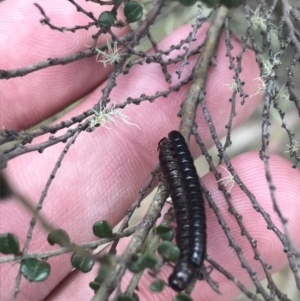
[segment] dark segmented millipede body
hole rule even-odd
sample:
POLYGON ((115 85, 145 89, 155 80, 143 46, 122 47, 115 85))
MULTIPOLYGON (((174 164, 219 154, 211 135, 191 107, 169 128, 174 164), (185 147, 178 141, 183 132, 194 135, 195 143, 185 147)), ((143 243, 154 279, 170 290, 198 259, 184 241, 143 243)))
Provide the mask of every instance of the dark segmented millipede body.
POLYGON ((172 144, 179 167, 184 185, 184 190, 186 191, 188 202, 188 212, 190 227, 190 242, 189 257, 191 261, 196 268, 201 267, 204 260, 206 249, 206 221, 204 201, 197 172, 191 155, 185 140, 179 131, 171 131, 168 136, 172 144))
POLYGON ((171 141, 164 137, 158 144, 160 167, 167 181, 169 190, 171 195, 175 211, 177 224, 176 239, 177 244, 180 250, 180 255, 178 260, 172 273, 169 277, 169 284, 174 290, 179 291, 184 290, 192 278, 193 272, 193 266, 189 260, 190 248, 190 227, 188 213, 187 195, 184 186, 180 170, 173 148, 171 141))

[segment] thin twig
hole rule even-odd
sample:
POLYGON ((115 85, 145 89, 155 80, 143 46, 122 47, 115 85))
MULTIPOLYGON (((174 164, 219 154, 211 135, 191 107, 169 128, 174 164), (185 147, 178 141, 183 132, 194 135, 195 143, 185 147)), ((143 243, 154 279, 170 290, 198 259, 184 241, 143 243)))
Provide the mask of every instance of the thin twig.
MULTIPOLYGON (((158 165, 151 171, 151 175, 148 179, 144 185, 142 189, 140 189, 139 193, 132 205, 131 205, 129 209, 127 209, 125 218, 123 219, 122 223, 119 228, 119 232, 121 232, 128 227, 130 219, 135 210, 135 209, 139 207, 144 196, 147 191, 151 186, 159 170, 159 165, 158 165)), ((116 248, 119 241, 120 240, 115 240, 110 249, 109 253, 114 254, 116 254, 116 248)))
POLYGON ((193 26, 193 28, 192 32, 190 32, 188 36, 188 40, 185 45, 184 48, 185 51, 184 58, 180 67, 178 71, 175 72, 178 74, 178 78, 180 78, 182 74, 184 67, 189 64, 188 60, 190 51, 189 52, 192 42, 196 40, 196 35, 199 29, 207 20, 213 13, 215 10, 216 9, 211 9, 211 10, 208 15, 209 16, 203 17, 203 9, 202 5, 204 4, 200 4, 198 5, 199 9, 196 19, 192 26, 193 26))
MULTIPOLYGON (((42 209, 43 203, 47 195, 47 193, 54 178, 59 168, 64 157, 68 151, 69 149, 81 132, 86 127, 82 126, 80 127, 79 127, 75 135, 69 141, 62 152, 61 153, 56 163, 46 184, 40 198, 36 208, 36 215, 32 217, 28 231, 26 240, 22 252, 24 256, 27 253, 32 236, 33 231, 37 221, 37 216, 38 212, 42 209)), ((15 301, 20 291, 21 277, 22 279, 21 268, 21 264, 17 275, 16 280, 13 298, 13 301, 15 301)))
POLYGON ((127 237, 133 234, 136 230, 137 226, 134 226, 134 227, 124 230, 121 232, 113 233, 111 238, 105 238, 98 240, 80 244, 72 246, 70 249, 70 247, 66 247, 60 248, 56 250, 41 252, 27 253, 21 256, 15 256, 9 255, 11 256, 0 257, 0 263, 5 263, 10 262, 19 261, 23 259, 30 258, 47 259, 51 257, 57 256, 63 254, 74 251, 76 249, 92 249, 104 244, 114 241, 117 239, 119 240, 120 238, 127 237))
POLYGON ((217 10, 213 20, 207 32, 207 37, 200 56, 194 68, 193 73, 193 82, 183 103, 181 111, 181 120, 179 129, 188 144, 191 133, 192 127, 194 123, 196 115, 196 109, 199 102, 199 97, 202 90, 205 89, 208 73, 214 54, 215 55, 224 24, 228 12, 228 8, 224 6, 220 6, 217 10))
POLYGON ((111 294, 115 289, 125 273, 127 264, 131 259, 133 255, 137 254, 138 251, 140 251, 143 244, 151 229, 159 216, 164 204, 168 194, 165 184, 160 182, 157 192, 147 212, 143 218, 141 222, 126 248, 123 252, 108 278, 103 282, 100 288, 92 299, 92 301, 102 301, 107 300, 111 294))
MULTIPOLYGON (((269 294, 265 290, 258 280, 256 271, 251 266, 243 254, 242 248, 238 244, 232 234, 226 222, 220 212, 220 210, 212 199, 210 193, 202 182, 202 184, 204 191, 210 205, 213 209, 224 232, 228 239, 230 245, 235 251, 241 263, 242 267, 246 269, 256 287, 258 292, 262 294, 265 300, 271 300, 269 294)), ((231 196, 226 190, 225 186, 220 182, 218 182, 218 186, 223 193, 228 206, 228 210, 235 218, 241 230, 241 233, 246 236, 253 251, 256 259, 260 261, 267 277, 271 277, 268 271, 270 267, 264 260, 257 248, 256 240, 250 236, 242 221, 242 217, 236 210, 231 201, 231 196)), ((209 113, 206 107, 204 97, 200 103, 206 119, 207 124, 208 124, 213 138, 219 151, 220 155, 224 156, 225 163, 228 163, 228 158, 220 142, 217 137, 215 129, 209 113)), ((192 130, 197 142, 201 149, 203 155, 205 156, 211 170, 214 174, 217 180, 219 180, 220 175, 216 169, 198 132, 197 131, 197 125, 195 124, 192 130)), ((232 165, 228 168, 232 173, 232 165)), ((271 289, 275 288, 271 285, 271 289)))
POLYGON ((261 299, 247 289, 245 285, 244 285, 233 275, 224 268, 218 263, 212 259, 208 254, 205 259, 217 270, 221 273, 228 279, 232 281, 248 298, 254 301, 261 301, 261 299))

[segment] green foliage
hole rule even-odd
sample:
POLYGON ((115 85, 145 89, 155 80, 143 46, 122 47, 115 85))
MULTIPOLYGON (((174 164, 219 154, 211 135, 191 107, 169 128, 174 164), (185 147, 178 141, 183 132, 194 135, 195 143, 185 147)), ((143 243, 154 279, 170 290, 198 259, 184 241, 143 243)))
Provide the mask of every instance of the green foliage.
POLYGON ((0 173, 0 198, 3 199, 7 198, 13 195, 13 193, 9 185, 9 184, 6 179, 2 173, 0 173))
POLYGON ((138 273, 146 268, 154 269, 158 262, 158 258, 153 254, 149 253, 144 253, 146 254, 140 254, 133 256, 132 260, 128 263, 128 266, 127 266, 130 271, 134 273, 138 273))
POLYGON ((131 297, 130 295, 125 293, 126 294, 120 294, 117 299, 117 301, 139 301, 139 298, 137 294, 135 292, 131 297))
POLYGON ((242 0, 221 0, 221 4, 222 4, 228 7, 229 8, 231 8, 239 6, 242 2, 242 0))
POLYGON ((157 249, 160 255, 166 259, 166 260, 175 262, 178 258, 180 253, 179 248, 172 243, 168 241, 163 241, 163 242, 159 244, 158 249, 157 249))
POLYGON ((61 229, 58 229, 51 231, 48 236, 47 239, 50 245, 58 244, 59 245, 63 247, 69 246, 70 244, 70 240, 69 236, 65 230, 61 229))
POLYGON ((214 7, 220 4, 220 0, 202 0, 203 4, 204 3, 209 7, 214 7))
MULTIPOLYGON (((239 6, 241 3, 242 5, 242 0, 202 0, 202 2, 206 4, 209 7, 214 7, 221 4, 222 5, 227 6, 225 7, 231 8, 239 6)), ((188 1, 186 0, 178 0, 181 1, 188 1)))
POLYGON ((141 256, 143 257, 141 258, 143 266, 146 268, 148 268, 152 269, 157 265, 158 261, 157 257, 153 254, 149 253, 147 253, 141 256))
POLYGON ((137 293, 134 292, 132 295, 132 297, 136 300, 134 301, 139 301, 140 299, 137 293))
POLYGON ((183 5, 184 6, 191 6, 195 4, 198 0, 179 0, 179 3, 183 5))
POLYGON ((134 1, 130 1, 126 3, 124 9, 124 13, 128 22, 131 23, 136 22, 142 18, 143 14, 143 9, 141 5, 138 2, 134 1))
POLYGON ((157 279, 151 283, 150 287, 151 291, 156 292, 160 292, 164 289, 165 285, 165 282, 164 281, 160 279, 157 279))
POLYGON ((108 264, 104 262, 105 263, 102 263, 98 273, 98 275, 95 279, 95 281, 101 284, 102 282, 106 280, 106 279, 109 275, 111 271, 112 265, 108 264))
POLYGON ((19 242, 18 238, 15 234, 11 233, 3 233, 5 234, 0 234, 0 253, 7 254, 18 254, 19 250, 19 242))
POLYGON ((93 267, 95 261, 91 257, 90 259, 91 255, 89 252, 85 251, 80 254, 75 252, 72 256, 71 259, 71 263, 73 267, 80 270, 81 272, 86 273, 90 271, 93 267))
POLYGON ((101 13, 98 19, 98 25, 105 27, 109 27, 113 25, 115 23, 116 19, 116 18, 115 14, 109 11, 105 11, 101 13))
POLYGON ((174 297, 172 301, 193 301, 193 299, 188 295, 183 293, 179 293, 181 294, 178 294, 174 297))
POLYGON ((137 255, 133 256, 131 261, 128 263, 127 268, 133 273, 137 273, 141 271, 145 268, 143 262, 141 253, 137 255))
POLYGON ((23 259, 21 262, 21 272, 25 278, 29 280, 31 282, 39 282, 43 281, 48 278, 51 268, 50 264, 44 261, 41 261, 35 258, 26 258, 28 259, 23 259))
POLYGON ((94 235, 95 235, 100 238, 108 238, 112 237, 112 232, 113 234, 112 227, 108 221, 102 220, 103 221, 98 221, 94 223, 93 227, 93 231, 94 235))
POLYGON ((89 283, 89 286, 95 291, 97 291, 102 283, 105 281, 110 274, 114 263, 114 258, 112 255, 108 254, 104 256, 103 256, 100 261, 101 262, 101 266, 98 273, 97 277, 93 280, 95 281, 89 283))
POLYGON ((174 232, 171 226, 167 225, 159 225, 156 230, 157 230, 157 232, 163 240, 170 241, 172 241, 174 236, 174 232))
POLYGON ((98 289, 99 289, 101 284, 95 281, 93 281, 89 283, 89 287, 93 290, 94 290, 95 293, 98 289))

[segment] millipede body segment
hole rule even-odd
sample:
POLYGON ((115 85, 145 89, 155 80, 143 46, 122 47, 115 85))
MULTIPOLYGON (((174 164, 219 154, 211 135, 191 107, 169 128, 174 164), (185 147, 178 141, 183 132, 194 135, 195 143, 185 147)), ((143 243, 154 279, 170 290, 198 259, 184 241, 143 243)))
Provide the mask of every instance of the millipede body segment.
POLYGON ((169 190, 171 195, 175 211, 177 224, 176 241, 180 251, 180 255, 173 271, 169 278, 169 283, 172 288, 177 291, 181 291, 184 290, 191 279, 193 272, 192 266, 189 259, 190 247, 190 227, 188 217, 188 212, 187 195, 185 191, 183 182, 178 163, 175 156, 171 141, 164 137, 159 143, 159 157, 161 169, 167 181, 169 190))
POLYGON ((167 181, 169 190, 174 206, 176 216, 177 226, 176 242, 180 250, 180 256, 172 273, 169 278, 169 284, 175 291, 181 291, 185 289, 190 281, 196 269, 201 267, 205 256, 206 248, 206 222, 204 204, 202 193, 196 169, 194 165, 193 160, 187 145, 182 135, 177 131, 173 131, 168 134, 169 138, 164 138, 160 141, 158 146, 161 169, 167 181))
POLYGON ((192 262, 196 267, 200 267, 202 264, 205 256, 206 248, 206 221, 204 201, 198 175, 194 163, 193 159, 184 138, 179 131, 173 131, 169 133, 169 137, 172 143, 183 179, 185 191, 187 192, 188 208, 189 212, 190 230, 191 235, 190 237, 191 241, 190 256, 192 262))

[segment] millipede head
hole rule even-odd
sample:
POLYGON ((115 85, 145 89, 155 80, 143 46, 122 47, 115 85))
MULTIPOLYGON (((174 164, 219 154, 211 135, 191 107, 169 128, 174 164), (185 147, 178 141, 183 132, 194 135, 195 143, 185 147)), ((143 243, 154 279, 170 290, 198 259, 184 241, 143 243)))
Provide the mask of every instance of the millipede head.
POLYGON ((178 262, 175 267, 172 273, 169 277, 168 280, 170 287, 174 290, 178 292, 185 290, 187 286, 191 280, 193 275, 193 270, 188 264, 184 263, 178 262))

